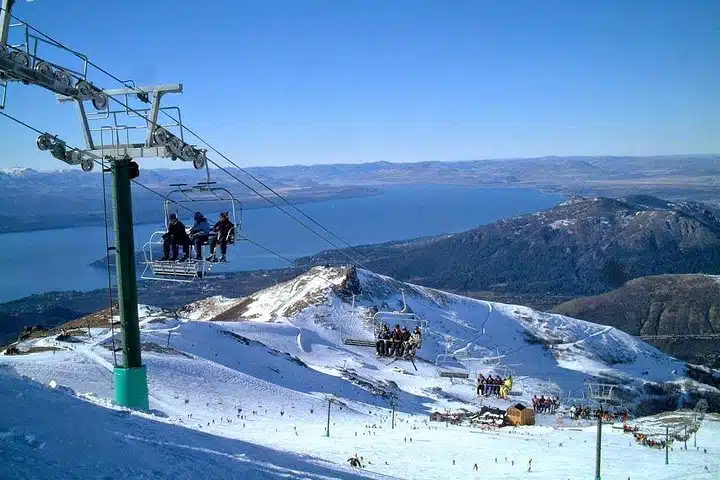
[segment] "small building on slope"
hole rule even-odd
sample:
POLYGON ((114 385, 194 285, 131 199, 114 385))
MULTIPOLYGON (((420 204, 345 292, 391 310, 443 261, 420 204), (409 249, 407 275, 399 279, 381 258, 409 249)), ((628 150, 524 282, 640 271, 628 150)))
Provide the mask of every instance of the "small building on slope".
POLYGON ((514 425, 535 425, 535 411, 531 408, 526 407, 519 403, 507 409, 507 417, 510 422, 514 425))

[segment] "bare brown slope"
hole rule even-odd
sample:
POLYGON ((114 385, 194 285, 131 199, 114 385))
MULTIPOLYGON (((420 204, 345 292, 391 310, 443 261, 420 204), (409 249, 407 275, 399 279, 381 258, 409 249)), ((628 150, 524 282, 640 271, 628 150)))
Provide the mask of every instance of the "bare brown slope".
MULTIPOLYGON (((598 296, 578 298, 555 307, 553 312, 597 323, 613 326, 633 335, 665 335, 720 334, 720 278, 704 275, 660 275, 635 279, 616 290, 598 296)), ((720 366, 720 339, 688 339, 648 340, 668 354, 693 363, 720 366)))

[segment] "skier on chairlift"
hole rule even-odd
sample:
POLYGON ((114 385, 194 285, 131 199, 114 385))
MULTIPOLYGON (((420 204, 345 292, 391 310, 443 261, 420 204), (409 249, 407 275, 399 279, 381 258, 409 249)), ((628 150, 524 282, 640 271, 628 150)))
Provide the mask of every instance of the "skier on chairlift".
POLYGON ((191 228, 189 234, 191 242, 192 241, 195 251, 195 260, 202 260, 202 246, 204 243, 209 241, 209 236, 211 228, 208 221, 201 212, 195 212, 194 217, 194 224, 191 228))
POLYGON ((387 324, 383 324, 380 331, 378 335, 378 339, 376 345, 376 350, 377 356, 386 356, 390 348, 390 342, 391 336, 389 328, 387 324))
POLYGON ((396 324, 391 333, 392 342, 390 344, 389 352, 385 352, 387 356, 398 356, 402 349, 402 336, 403 334, 399 324, 396 324))
POLYGON ((400 343, 396 347, 395 355, 398 357, 401 357, 405 355, 406 349, 411 335, 407 328, 408 327, 403 327, 401 331, 400 343))
POLYGON ((422 334, 420 328, 416 326, 415 330, 413 332, 410 336, 405 352, 405 357, 414 357, 417 351, 421 347, 422 341, 422 334))
POLYGON ((163 257, 161 261, 178 261, 179 246, 182 246, 184 255, 180 260, 181 262, 187 260, 189 256, 190 246, 190 240, 186 232, 184 224, 178 220, 177 215, 172 212, 169 216, 169 222, 167 232, 163 236, 163 257), (170 249, 172 249, 172 258, 169 258, 170 249))
POLYGON ((227 245, 232 242, 232 237, 234 234, 234 224, 230 221, 228 212, 221 212, 219 220, 213 227, 210 237, 210 244, 211 256, 207 258, 208 261, 215 262, 226 262, 227 245), (221 256, 218 261, 215 251, 218 243, 220 244, 221 252, 221 256))

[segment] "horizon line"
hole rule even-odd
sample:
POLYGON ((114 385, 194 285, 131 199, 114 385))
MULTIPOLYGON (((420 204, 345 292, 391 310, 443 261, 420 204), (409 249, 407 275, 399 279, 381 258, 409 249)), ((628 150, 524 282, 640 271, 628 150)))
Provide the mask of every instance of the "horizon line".
MULTIPOLYGON (((554 159, 602 159, 623 158, 632 159, 670 157, 707 157, 720 156, 720 153, 671 153, 667 154, 633 155, 602 154, 598 155, 551 155, 520 157, 502 157, 466 160, 448 160, 402 161, 389 161, 385 160, 362 162, 319 163, 301 164, 257 165, 250 165, 241 167, 246 169, 301 167, 322 167, 381 164, 400 165, 434 164, 512 161, 554 159)), ((31 167, 15 166, 0 167, 0 172, 6 170, 27 170, 42 173, 49 173, 71 171, 77 171, 73 168, 41 169, 31 167)), ((163 170, 197 170, 189 166, 177 168, 164 167, 152 168, 144 168, 144 170, 158 171, 163 170)), ((231 165, 227 169, 238 169, 231 165)), ((94 171, 88 173, 98 173, 94 171)))

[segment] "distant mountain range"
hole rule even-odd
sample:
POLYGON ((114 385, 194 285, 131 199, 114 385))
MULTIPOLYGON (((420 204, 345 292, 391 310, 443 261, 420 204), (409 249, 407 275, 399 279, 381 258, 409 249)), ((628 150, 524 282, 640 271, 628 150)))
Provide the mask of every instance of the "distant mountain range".
MULTIPOLYGON (((356 197, 377 193, 377 187, 394 184, 447 184, 484 187, 521 187, 572 195, 617 197, 640 193, 659 196, 666 199, 702 201, 720 207, 720 155, 677 155, 645 157, 549 157, 522 159, 449 162, 394 163, 386 162, 351 164, 269 167, 252 167, 245 169, 295 202, 300 203, 325 199, 356 197)), ((55 228, 102 223, 102 185, 100 172, 85 173, 78 170, 40 172, 25 168, 0 169, 0 204, 6 207, 0 213, 0 232, 55 228)), ((141 169, 139 182, 166 194, 170 184, 185 183, 191 185, 205 180, 204 172, 191 169, 141 169)), ((135 220, 141 223, 160 220, 162 200, 147 190, 134 188, 135 220)), ((212 172, 212 180, 236 192, 247 209, 267 205, 223 172, 212 172)), ((240 170, 228 167, 229 172, 262 191, 262 187, 240 170)))
MULTIPOLYGON (((0 202, 3 206, 0 216, 0 233, 25 231, 93 225, 102 225, 104 221, 102 175, 98 172, 85 173, 78 170, 40 172, 30 169, 0 169, 0 202)), ((191 186, 205 180, 205 175, 195 170, 158 170, 142 169, 138 181, 158 193, 133 185, 133 201, 134 219, 136 223, 163 222, 163 200, 159 195, 166 195, 175 188, 170 184, 185 184, 191 186)), ((273 188, 296 204, 329 199, 350 198, 377 194, 379 190, 366 186, 342 185, 324 185, 306 182, 289 185, 284 182, 272 181, 273 188)), ((234 193, 245 209, 271 206, 266 201, 233 180, 223 185, 234 193)), ((237 169, 227 169, 232 173, 262 192, 263 188, 237 169)), ((109 214, 111 215, 111 180, 108 175, 105 180, 109 214)), ((271 194, 264 190, 265 195, 271 194)))

